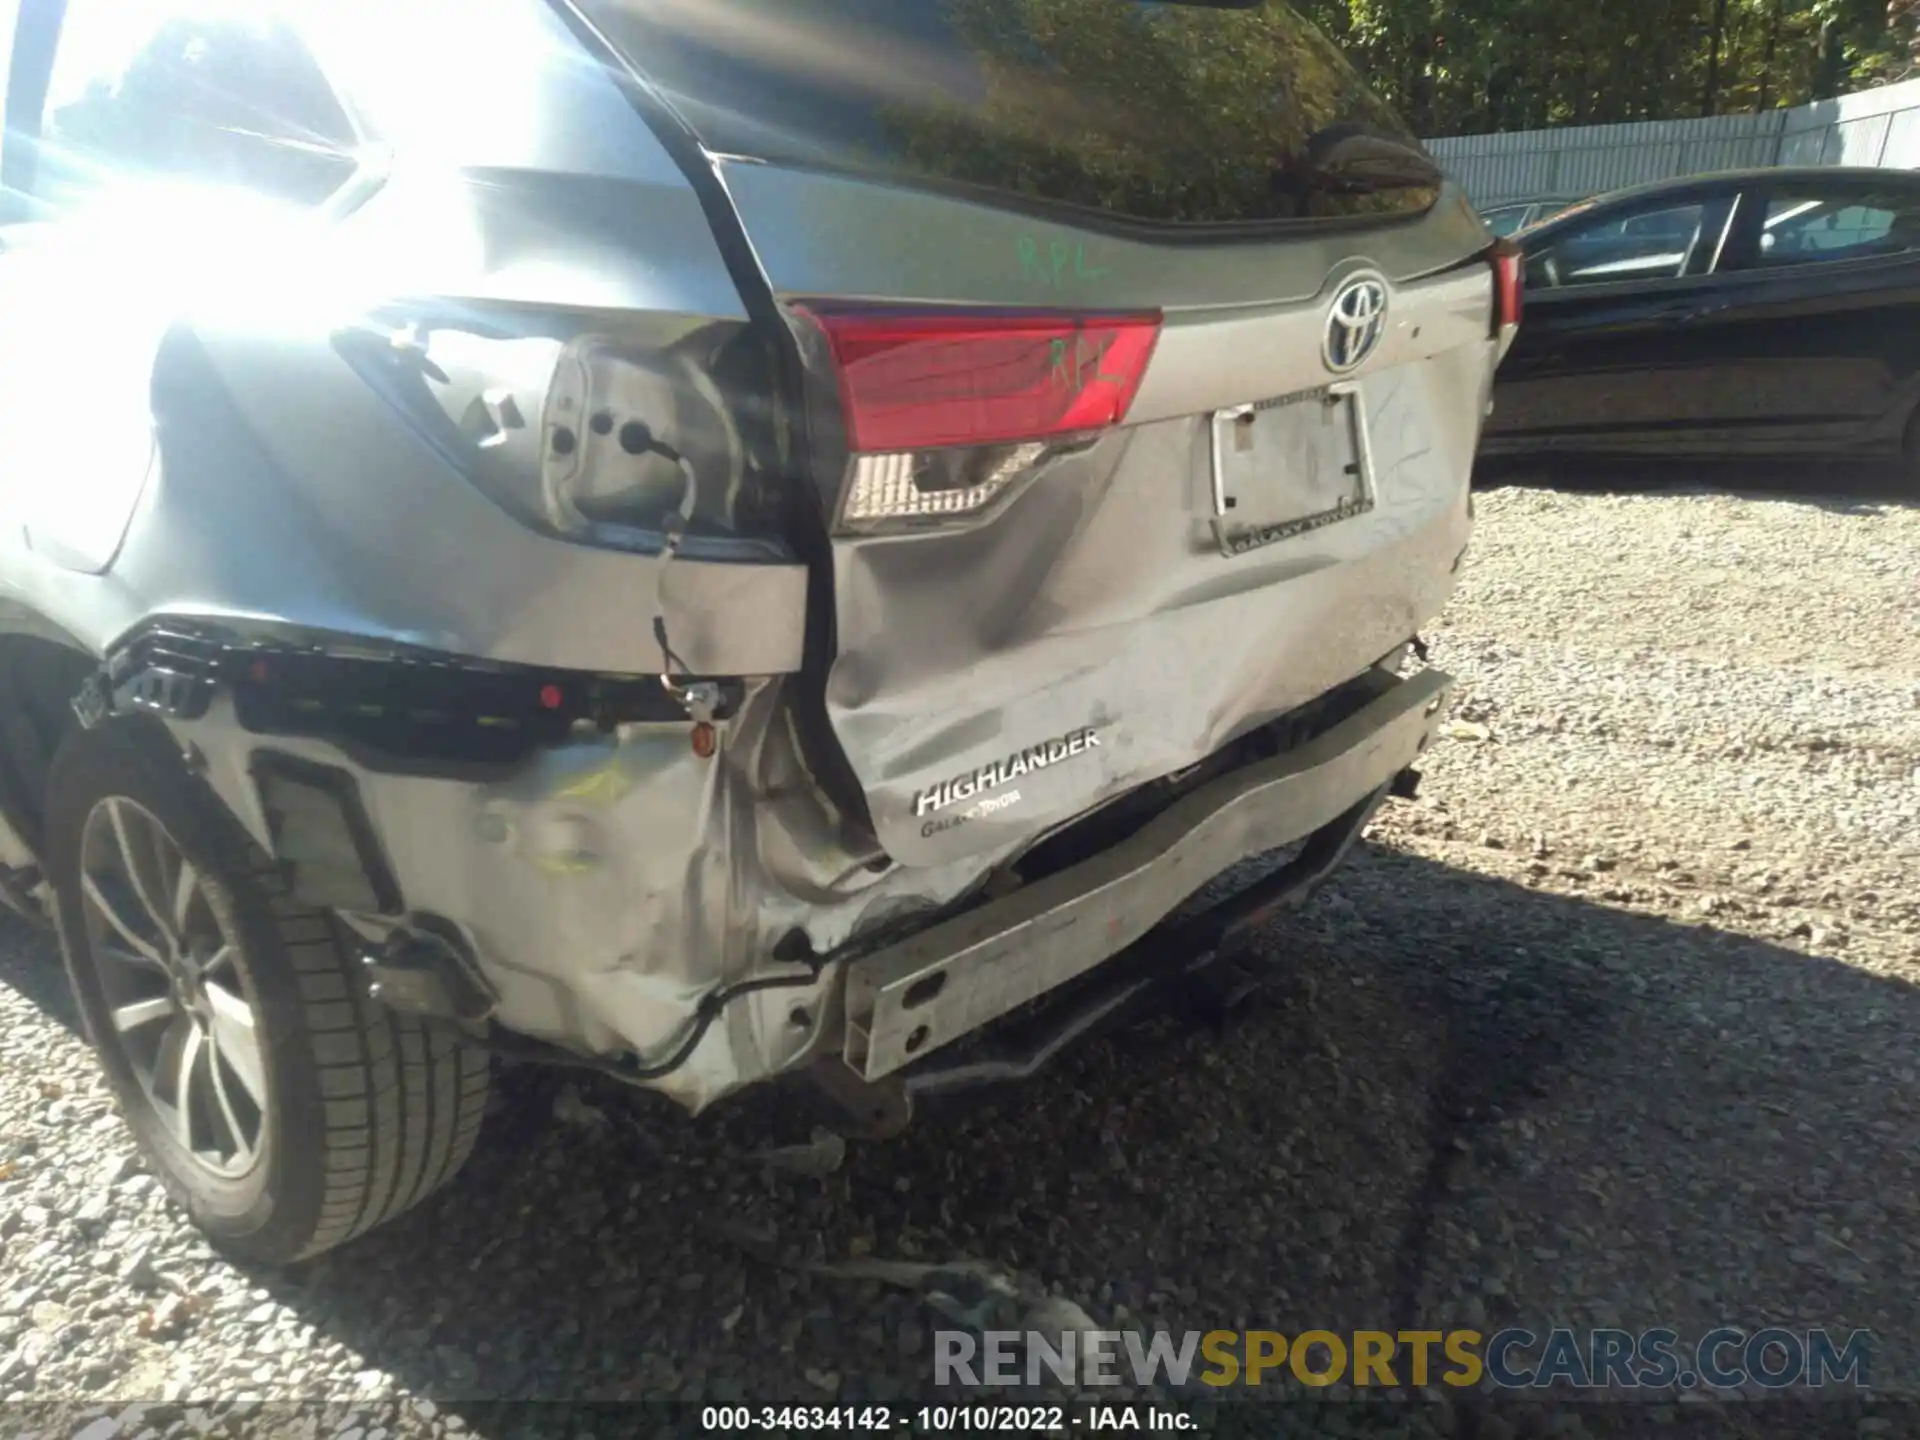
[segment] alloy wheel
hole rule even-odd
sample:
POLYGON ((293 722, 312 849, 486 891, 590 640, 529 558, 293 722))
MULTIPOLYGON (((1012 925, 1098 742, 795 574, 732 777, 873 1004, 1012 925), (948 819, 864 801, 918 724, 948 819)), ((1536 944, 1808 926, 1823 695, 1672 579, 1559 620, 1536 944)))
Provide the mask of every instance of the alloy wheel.
POLYGON ((105 1001, 106 1042, 119 1048, 152 1110, 181 1149, 210 1174, 229 1179, 246 1174, 264 1153, 270 1126, 264 1047, 238 945, 209 896, 204 878, 159 820, 134 800, 108 795, 89 812, 81 834, 81 899, 91 963, 105 1001))

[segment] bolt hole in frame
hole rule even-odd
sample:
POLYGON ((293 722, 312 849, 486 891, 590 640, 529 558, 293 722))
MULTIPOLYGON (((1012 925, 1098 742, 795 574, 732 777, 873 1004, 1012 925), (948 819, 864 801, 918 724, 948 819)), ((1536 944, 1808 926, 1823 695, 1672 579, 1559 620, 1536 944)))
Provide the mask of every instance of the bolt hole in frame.
POLYGON ((1232 558, 1372 511, 1376 500, 1374 467, 1360 381, 1344 380, 1305 391, 1216 411, 1212 418, 1212 531, 1223 555, 1232 558))

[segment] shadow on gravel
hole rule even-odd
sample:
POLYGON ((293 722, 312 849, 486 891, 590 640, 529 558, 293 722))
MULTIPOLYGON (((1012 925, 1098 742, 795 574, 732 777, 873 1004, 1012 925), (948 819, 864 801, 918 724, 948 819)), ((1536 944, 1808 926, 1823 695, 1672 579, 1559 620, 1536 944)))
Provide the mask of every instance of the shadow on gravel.
POLYGON ((85 1033, 52 929, 33 925, 12 911, 0 912, 0 983, 29 1001, 39 1011, 78 1037, 85 1033))
POLYGON ((1511 486, 1587 492, 1651 493, 1705 489, 1779 499, 1792 499, 1842 513, 1868 513, 1887 504, 1920 504, 1920 484, 1893 463, 1873 460, 1674 460, 1563 458, 1483 460, 1476 465, 1475 488, 1490 489, 1511 486))
POLYGON ((844 1170, 820 1180, 774 1174, 746 1157, 752 1146, 794 1138, 752 1105, 698 1126, 593 1084, 552 1118, 565 1078, 509 1075, 474 1162, 452 1190, 402 1222, 273 1285, 285 1301, 415 1392, 475 1403, 491 1399, 897 1400, 931 1394, 929 1313, 918 1295, 810 1272, 807 1263, 864 1255, 943 1262, 964 1256, 1008 1266, 1077 1300, 1103 1325, 1276 1330, 1611 1323, 1702 1331, 1717 1323, 1761 1324, 1791 1299, 1800 1323, 1913 1327, 1912 1317, 1850 1313, 1848 1250, 1799 1253, 1843 1233, 1849 1206, 1882 1207, 1885 1178, 1906 1173, 1920 1088, 1907 1047, 1920 1028, 1920 1000, 1910 988, 1757 941, 1636 916, 1387 853, 1366 852, 1311 911, 1270 931, 1274 987, 1217 1032, 1163 1019, 1092 1041, 1032 1085, 929 1112, 899 1141, 853 1146, 844 1170), (1691 1010, 1681 996, 1739 995, 1742 1035, 1691 1010), (1782 1022, 1817 1006, 1821 1044, 1801 1043, 1782 1022))
MULTIPOLYGON (((1873 1217, 1912 1234, 1920 994, 1837 962, 1366 849, 1313 906, 1267 933, 1275 983, 1215 1029, 1162 1016, 1086 1043, 1033 1084, 928 1110, 900 1140, 851 1146, 844 1169, 819 1179, 777 1173, 749 1158, 754 1147, 795 1139, 775 1105, 744 1105, 698 1124, 597 1082, 523 1071, 503 1076, 478 1153, 452 1189, 392 1226, 290 1274, 253 1276, 325 1336, 345 1342, 395 1382, 496 1433, 496 1400, 899 1401, 931 1398, 931 1313, 920 1295, 808 1268, 851 1256, 993 1262, 1056 1290, 1113 1328, 1328 1330, 1617 1324, 1697 1335, 1719 1323, 1873 1328, 1888 1359, 1920 1335, 1911 1285, 1865 1287, 1864 1271, 1907 1264, 1873 1217)), ((40 983, 9 956, 0 981, 24 990, 40 983)), ((1466 1406, 1455 1434, 1477 1433, 1466 1406)))

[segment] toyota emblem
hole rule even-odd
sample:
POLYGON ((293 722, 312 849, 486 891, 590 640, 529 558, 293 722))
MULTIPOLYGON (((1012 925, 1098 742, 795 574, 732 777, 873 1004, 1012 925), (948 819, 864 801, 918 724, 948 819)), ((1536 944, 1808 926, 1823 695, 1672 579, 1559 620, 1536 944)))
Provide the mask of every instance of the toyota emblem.
POLYGON ((1347 281, 1335 295, 1330 308, 1323 341, 1323 357, 1329 370, 1338 374, 1355 370, 1374 353, 1385 333, 1389 298, 1386 282, 1376 275, 1363 275, 1347 281))

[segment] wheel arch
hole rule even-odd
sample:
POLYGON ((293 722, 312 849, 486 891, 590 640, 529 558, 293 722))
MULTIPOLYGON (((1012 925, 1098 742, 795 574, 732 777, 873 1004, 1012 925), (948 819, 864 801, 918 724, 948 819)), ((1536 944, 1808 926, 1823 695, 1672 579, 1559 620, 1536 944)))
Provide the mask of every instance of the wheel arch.
POLYGON ((79 722, 71 704, 84 683, 97 670, 100 659, 62 627, 30 607, 0 603, 0 866, 39 869, 44 859, 46 786, 54 755, 79 722))

